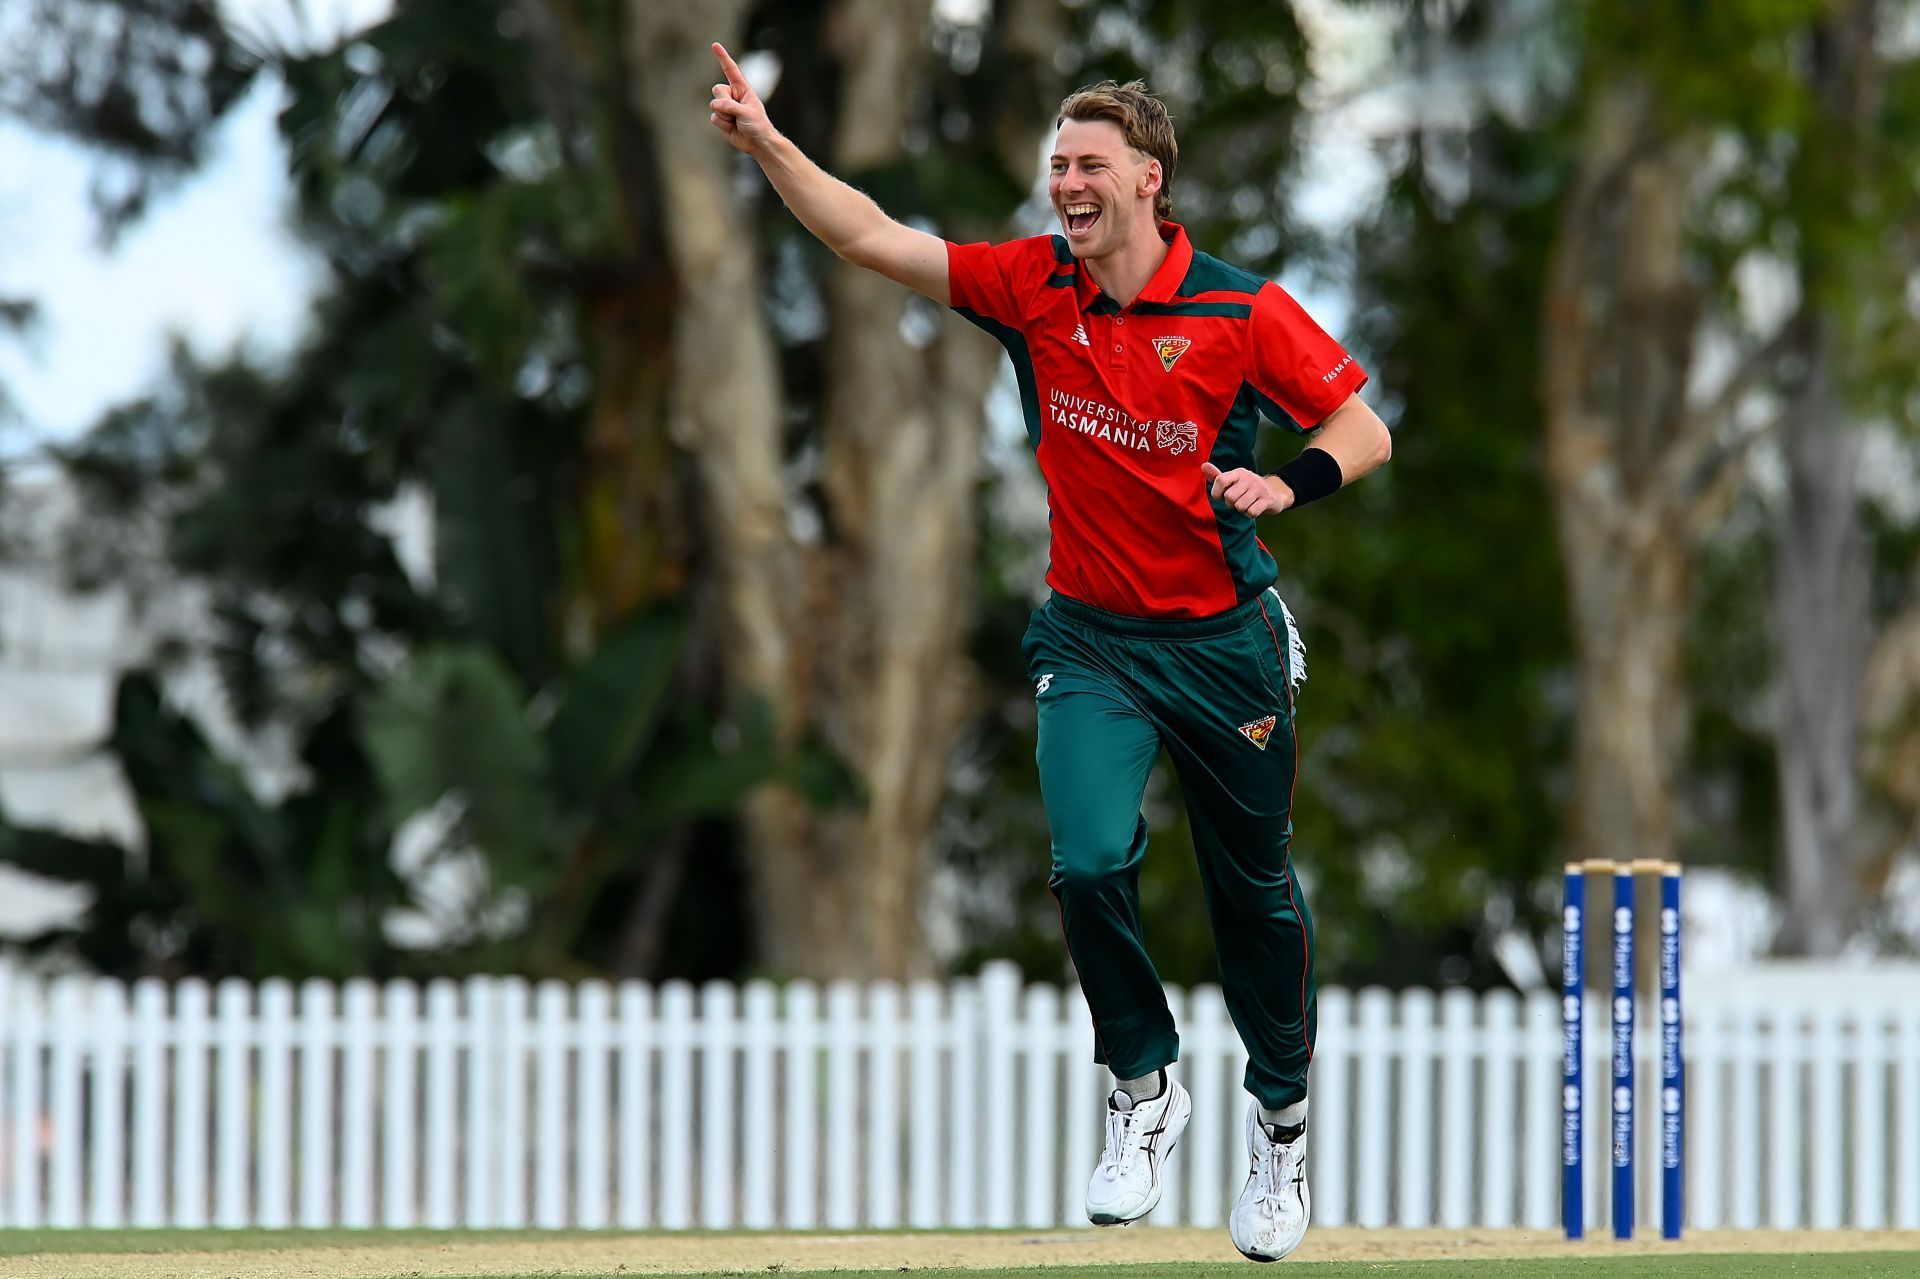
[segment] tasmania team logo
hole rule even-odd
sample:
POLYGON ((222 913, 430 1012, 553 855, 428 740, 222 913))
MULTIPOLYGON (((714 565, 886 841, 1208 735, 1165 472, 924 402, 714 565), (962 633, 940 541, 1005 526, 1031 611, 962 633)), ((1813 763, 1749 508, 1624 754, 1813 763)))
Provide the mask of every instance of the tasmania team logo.
POLYGON ((1176 455, 1188 451, 1197 451, 1197 424, 1191 421, 1179 422, 1160 420, 1156 423, 1156 445, 1176 455))
POLYGON ((1269 715, 1264 718, 1240 725, 1237 731, 1257 748, 1264 751, 1276 725, 1277 716, 1269 715))
POLYGON ((1180 336, 1162 336, 1154 339, 1154 346, 1165 370, 1170 372, 1177 360, 1191 345, 1190 339, 1180 336))

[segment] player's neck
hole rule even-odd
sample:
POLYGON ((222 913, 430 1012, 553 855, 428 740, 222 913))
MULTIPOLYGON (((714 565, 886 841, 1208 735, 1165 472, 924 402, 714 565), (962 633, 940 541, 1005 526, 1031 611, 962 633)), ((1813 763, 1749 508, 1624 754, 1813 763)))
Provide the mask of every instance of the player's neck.
POLYGON ((1129 305, 1144 289, 1164 261, 1171 247, 1161 236, 1157 224, 1145 228, 1143 233, 1130 236, 1127 242, 1113 252, 1084 260, 1092 278, 1101 290, 1123 307, 1129 305))

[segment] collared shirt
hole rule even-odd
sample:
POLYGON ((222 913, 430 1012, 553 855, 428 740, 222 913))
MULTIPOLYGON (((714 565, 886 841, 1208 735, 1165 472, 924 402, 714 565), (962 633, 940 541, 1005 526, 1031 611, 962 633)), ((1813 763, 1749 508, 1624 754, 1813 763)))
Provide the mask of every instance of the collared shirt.
POLYGON ((1277 284, 1193 250, 1182 226, 1161 224, 1169 253, 1139 296, 1124 308, 1099 289, 1061 235, 948 247, 952 307, 1002 342, 1013 364, 1028 429, 1048 491, 1051 545, 1048 584, 1058 593, 1109 612, 1143 617, 1200 617, 1227 611, 1274 583, 1277 566, 1248 517, 1211 498, 1200 464, 1206 459, 1224 471, 1255 465, 1254 442, 1260 416, 1303 432, 1313 428, 1366 382, 1366 372, 1277 284))

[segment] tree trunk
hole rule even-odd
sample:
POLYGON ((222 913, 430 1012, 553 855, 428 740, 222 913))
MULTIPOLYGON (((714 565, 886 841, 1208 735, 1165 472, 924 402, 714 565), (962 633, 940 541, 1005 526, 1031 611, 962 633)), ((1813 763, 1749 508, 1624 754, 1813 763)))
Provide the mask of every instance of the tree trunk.
MULTIPOLYGON (((797 533, 790 512, 806 500, 783 477, 779 379, 748 220, 742 215, 734 154, 706 121, 706 88, 714 79, 706 42, 738 31, 741 0, 690 7, 629 0, 634 79, 661 155, 669 242, 681 284, 672 409, 678 442, 698 460, 713 567, 725 582, 724 647, 734 689, 768 699, 785 745, 817 736, 851 766, 865 793, 857 810, 821 813, 794 791, 769 786, 748 802, 746 814, 762 963, 775 972, 816 977, 913 975, 924 967, 921 912, 930 842, 951 752, 972 703, 967 651, 974 589, 974 500, 987 394, 1001 353, 951 317, 907 316, 925 304, 883 278, 836 263, 824 286, 829 320, 818 488, 820 533, 797 533)), ((844 88, 827 168, 852 175, 906 160, 904 125, 930 72, 924 32, 931 1, 845 0, 827 26, 844 88)), ((1020 128, 1023 161, 1036 154, 1060 13, 1057 0, 1004 0, 996 18, 1037 102, 1020 128)))
MULTIPOLYGON (((1871 828, 1863 777, 1866 676, 1877 630, 1871 607, 1872 559, 1862 511, 1862 465, 1867 424, 1846 403, 1839 383, 1844 345, 1837 330, 1846 319, 1815 311, 1796 327, 1783 423, 1786 505, 1773 560, 1773 633, 1779 690, 1776 756, 1781 820, 1779 882, 1784 900, 1779 952, 1824 958, 1839 953, 1867 900, 1866 865, 1883 846, 1871 828)), ((1812 85, 1832 135, 1796 165, 1795 182, 1812 208, 1837 195, 1820 187, 1866 181, 1863 132, 1874 110, 1876 5, 1870 1, 1836 11, 1816 29, 1812 47, 1812 85)), ((1856 289, 1836 290, 1835 273, 1857 275, 1863 264, 1808 232, 1799 263, 1803 295, 1856 297, 1856 289)), ((1869 270, 1886 269, 1877 250, 1869 270)))
POLYGON ((1778 686, 1777 762, 1781 821, 1780 847, 1783 923, 1776 947, 1787 955, 1830 956, 1838 953, 1861 901, 1855 874, 1864 839, 1860 759, 1863 681, 1874 629, 1870 611, 1871 562, 1859 504, 1863 427, 1851 418, 1836 389, 1828 325, 1817 318, 1807 321, 1797 353, 1803 374, 1787 408, 1783 442, 1787 473, 1786 508, 1775 551, 1772 599, 1778 686))
POLYGON ((1688 713, 1683 667, 1690 570, 1688 465, 1710 428, 1685 403, 1701 300, 1684 258, 1688 181, 1698 151, 1688 138, 1663 134, 1656 99, 1646 85, 1624 78, 1597 91, 1590 101, 1579 165, 1552 252, 1547 298, 1544 388, 1549 466, 1576 637, 1578 683, 1570 841, 1573 857, 1671 857, 1675 848, 1674 782, 1683 757, 1688 713))

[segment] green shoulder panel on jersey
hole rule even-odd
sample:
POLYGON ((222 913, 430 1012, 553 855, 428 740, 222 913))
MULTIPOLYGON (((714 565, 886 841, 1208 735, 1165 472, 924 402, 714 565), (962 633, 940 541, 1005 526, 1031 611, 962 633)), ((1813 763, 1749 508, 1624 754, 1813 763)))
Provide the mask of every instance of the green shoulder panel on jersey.
POLYGON ((1300 423, 1290 414, 1269 397, 1247 384, 1243 390, 1252 394, 1256 405, 1261 414, 1277 426, 1299 434, 1307 434, 1312 428, 1300 423))
MULTIPOLYGON (((1243 602, 1273 584, 1277 576, 1277 564, 1259 542, 1254 519, 1216 501, 1213 506, 1219 539, 1227 566, 1234 583, 1237 599, 1243 602)), ((1223 471, 1255 466, 1255 443, 1260 415, 1257 394, 1251 386, 1243 382, 1216 437, 1208 461, 1223 471)))
POLYGON ((1056 234, 1049 237, 1055 263, 1061 266, 1073 266, 1076 260, 1070 249, 1068 241, 1064 236, 1056 234))
POLYGON ((1236 292, 1246 294, 1251 299, 1267 281, 1257 274, 1229 264, 1202 252, 1195 251, 1189 269, 1177 290, 1177 296, 1188 297, 1205 292, 1236 292))
POLYGON ((1133 308, 1135 313, 1143 315, 1231 318, 1244 319, 1250 318, 1251 304, 1216 302, 1171 302, 1167 303, 1136 303, 1133 308))
POLYGON ((1007 352, 1014 371, 1024 417, 1031 444, 1038 449, 1042 426, 1034 367, 1030 350, 1024 336, 1019 330, 964 307, 954 307, 957 314, 995 337, 1007 352))
MULTIPOLYGON (((1250 316, 1252 299, 1267 282, 1264 277, 1196 251, 1191 265, 1178 291, 1181 296, 1210 292, 1239 292, 1248 296, 1249 302, 1239 307, 1232 313, 1242 318, 1250 316)), ((1278 426, 1303 434, 1307 430, 1270 398, 1250 385, 1243 385, 1235 410, 1237 414, 1241 400, 1250 400, 1253 412, 1264 416, 1278 426)), ((1202 305, 1231 306, 1235 304, 1186 304, 1190 306, 1202 305)))

